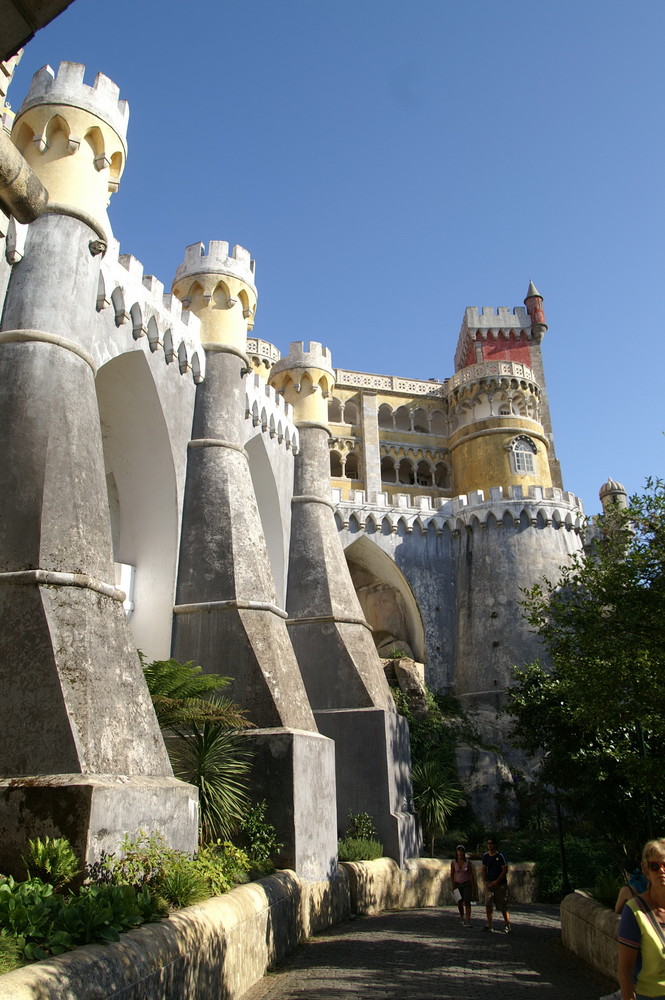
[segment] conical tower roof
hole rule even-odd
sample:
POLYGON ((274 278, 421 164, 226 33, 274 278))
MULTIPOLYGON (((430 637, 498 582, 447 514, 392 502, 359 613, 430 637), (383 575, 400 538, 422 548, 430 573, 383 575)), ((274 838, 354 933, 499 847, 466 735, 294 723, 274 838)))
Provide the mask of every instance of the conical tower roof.
POLYGON ((525 301, 532 297, 537 297, 542 298, 542 297, 534 285, 533 281, 530 281, 525 301))

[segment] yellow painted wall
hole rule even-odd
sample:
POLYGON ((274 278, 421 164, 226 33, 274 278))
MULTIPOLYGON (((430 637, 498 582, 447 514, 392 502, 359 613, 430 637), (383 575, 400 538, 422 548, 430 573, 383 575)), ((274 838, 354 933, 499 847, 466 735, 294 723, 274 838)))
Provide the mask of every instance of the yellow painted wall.
POLYGON ((458 495, 481 489, 488 498, 490 487, 502 486, 505 490, 512 485, 520 485, 525 489, 533 485, 548 487, 552 486, 547 451, 547 446, 541 425, 527 419, 510 417, 479 421, 465 426, 452 434, 450 440, 454 494, 458 495), (525 434, 536 444, 537 452, 534 456, 535 473, 531 475, 519 475, 514 472, 510 453, 506 447, 518 434, 525 434))

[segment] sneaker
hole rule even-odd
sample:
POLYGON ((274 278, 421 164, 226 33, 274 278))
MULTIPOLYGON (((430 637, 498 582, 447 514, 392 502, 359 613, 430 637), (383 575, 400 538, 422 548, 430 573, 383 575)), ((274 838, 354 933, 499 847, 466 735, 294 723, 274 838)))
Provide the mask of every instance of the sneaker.
POLYGON ((463 925, 467 928, 471 928, 471 922, 469 921, 465 921, 463 925))
POLYGON ((600 998, 600 1000, 621 1000, 622 995, 621 990, 617 990, 616 992, 606 995, 600 998))
POLYGON ((481 929, 486 932, 492 932, 492 927, 488 925, 486 925, 481 929))
POLYGON ((510 924, 506 924, 504 928, 504 933, 506 934, 510 934, 512 931, 511 926, 510 924))

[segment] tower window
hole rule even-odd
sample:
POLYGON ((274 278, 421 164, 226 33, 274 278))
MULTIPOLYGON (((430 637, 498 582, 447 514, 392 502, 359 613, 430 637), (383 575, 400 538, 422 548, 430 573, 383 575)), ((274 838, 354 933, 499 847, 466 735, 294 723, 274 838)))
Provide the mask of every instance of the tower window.
POLYGON ((536 470, 535 456, 537 452, 534 442, 528 437, 522 435, 511 442, 510 449, 512 453, 513 468, 516 474, 535 474, 536 470))

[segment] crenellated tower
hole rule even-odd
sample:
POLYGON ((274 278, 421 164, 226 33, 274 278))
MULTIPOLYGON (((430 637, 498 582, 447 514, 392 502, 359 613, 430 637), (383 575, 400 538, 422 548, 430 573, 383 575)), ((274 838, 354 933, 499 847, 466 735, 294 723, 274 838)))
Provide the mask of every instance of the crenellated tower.
POLYGON ((311 878, 325 877, 335 863, 334 749, 331 741, 319 734, 287 629, 287 613, 280 607, 245 446, 246 378, 250 368, 246 354, 247 332, 253 322, 257 296, 254 281, 254 263, 245 249, 214 240, 207 251, 201 243, 188 247, 173 284, 173 293, 200 319, 202 344, 206 353, 206 379, 198 386, 188 459, 173 633, 173 655, 180 660, 196 659, 207 670, 233 678, 232 696, 258 728, 251 733, 256 750, 253 786, 259 798, 267 798, 270 819, 278 829, 284 848, 282 863, 311 878), (322 791, 314 805, 307 799, 306 790, 314 780, 322 791))
POLYGON ((269 381, 292 405, 300 439, 300 451, 296 458, 287 600, 289 630, 319 730, 335 740, 338 814, 367 811, 373 816, 386 851, 400 862, 418 852, 418 836, 411 805, 409 729, 404 719, 396 713, 383 668, 359 602, 339 540, 329 490, 328 401, 336 380, 329 350, 316 342, 291 342, 288 356, 273 365, 269 381))
POLYGON ((452 461, 455 492, 460 493, 481 489, 487 492, 492 487, 561 487, 560 469, 555 455, 540 346, 546 327, 541 297, 531 282, 525 302, 526 308, 507 309, 467 308, 455 358, 456 370, 448 396, 448 409, 450 429, 449 445, 452 461))
POLYGON ((124 592, 115 586, 110 523, 101 428, 95 385, 94 316, 108 229, 105 206, 124 165, 127 106, 111 81, 99 74, 92 88, 83 84, 84 66, 64 62, 56 75, 48 66, 36 73, 12 133, 50 196, 47 207, 24 231, 23 253, 14 255, 0 326, 0 461, 5 471, 0 506, 0 667, 6 735, 0 752, 1 868, 15 872, 26 837, 46 834, 69 837, 84 862, 96 860, 101 850, 117 851, 123 837, 143 829, 161 830, 170 843, 190 852, 197 843, 196 790, 174 779, 123 608, 124 592), (51 796, 59 805, 51 816, 42 803, 51 796))
POLYGON ((129 116, 128 103, 120 98, 118 86, 101 73, 97 75, 92 86, 84 84, 85 66, 63 61, 55 75, 50 66, 44 66, 34 75, 29 91, 16 117, 12 132, 12 140, 49 192, 48 212, 79 218, 95 231, 101 240, 108 242, 111 229, 106 209, 111 196, 118 188, 127 156, 126 134, 129 116))

